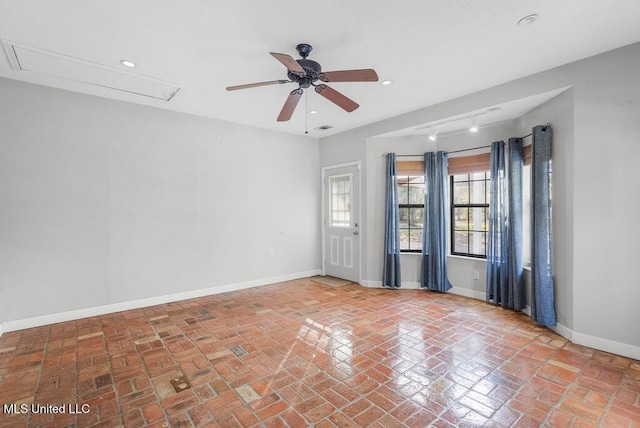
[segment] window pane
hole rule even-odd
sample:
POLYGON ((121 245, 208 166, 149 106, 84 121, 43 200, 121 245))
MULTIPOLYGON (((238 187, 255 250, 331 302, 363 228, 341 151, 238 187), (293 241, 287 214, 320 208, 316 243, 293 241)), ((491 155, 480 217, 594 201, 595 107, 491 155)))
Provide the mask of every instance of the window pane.
POLYGON ((455 221, 454 230, 468 230, 468 224, 469 208, 454 208, 454 219, 455 221))
POLYGON ((486 255, 486 233, 482 232, 471 232, 470 237, 470 246, 471 248, 470 253, 476 255, 486 255))
POLYGON ((399 222, 400 228, 408 228, 409 226, 409 208, 399 208, 399 222))
POLYGON ((469 252, 468 239, 468 232, 460 232, 456 231, 454 234, 454 252, 467 253, 469 252))
POLYGON ((454 182, 467 181, 468 181, 469 177, 469 175, 467 174, 461 174, 457 175, 454 175, 454 182))
POLYGON ((402 250, 406 250, 410 249, 409 246, 409 233, 408 229, 399 229, 400 249, 402 250))
POLYGON ((454 183, 453 193, 454 199, 455 204, 469 204, 469 183, 465 182, 460 183, 454 183))
POLYGON ((488 230, 488 225, 486 215, 487 209, 483 207, 481 208, 470 208, 469 215, 470 213, 470 219, 469 224, 470 230, 480 231, 484 231, 488 230))
POLYGON ((422 228, 423 226, 423 217, 424 209, 422 208, 409 208, 409 210, 410 220, 409 220, 411 229, 412 228, 422 228))
POLYGON ((399 205, 408 204, 408 185, 406 184, 399 184, 398 187, 398 201, 399 205))
POLYGON ((476 181, 470 183, 470 188, 471 194, 470 199, 470 203, 475 204, 485 204, 485 197, 486 193, 485 189, 486 185, 486 181, 476 181))
POLYGON ((471 180, 485 180, 485 172, 478 172, 480 173, 476 173, 470 174, 471 178, 471 180))
POLYGON ((411 184, 409 188, 409 204, 415 204, 424 205, 425 188, 423 184, 411 184))
POLYGON ((412 229, 410 232, 409 241, 410 239, 410 249, 413 250, 421 250, 422 248, 423 233, 422 229, 412 229))

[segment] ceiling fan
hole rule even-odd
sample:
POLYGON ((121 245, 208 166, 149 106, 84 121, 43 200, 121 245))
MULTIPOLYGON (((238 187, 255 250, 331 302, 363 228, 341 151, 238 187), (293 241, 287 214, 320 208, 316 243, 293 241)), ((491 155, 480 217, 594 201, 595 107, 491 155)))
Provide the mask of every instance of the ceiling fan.
POLYGON ((290 93, 276 121, 289 121, 305 89, 313 86, 316 92, 346 111, 351 112, 357 109, 359 105, 341 93, 323 83, 316 85, 316 81, 327 82, 374 82, 378 81, 377 73, 372 69, 347 70, 322 72, 321 64, 307 58, 312 49, 311 45, 304 43, 295 46, 302 59, 295 60, 289 55, 271 52, 270 54, 288 68, 288 80, 275 80, 227 87, 226 91, 231 91, 256 87, 289 83, 298 83, 299 87, 290 93))

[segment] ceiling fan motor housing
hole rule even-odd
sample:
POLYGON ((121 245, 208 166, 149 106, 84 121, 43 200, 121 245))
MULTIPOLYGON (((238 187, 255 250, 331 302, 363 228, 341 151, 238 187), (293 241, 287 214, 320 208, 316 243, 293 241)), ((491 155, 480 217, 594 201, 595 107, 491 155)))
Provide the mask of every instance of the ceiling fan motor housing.
POLYGON ((307 88, 312 84, 310 83, 317 81, 321 72, 321 65, 313 60, 304 59, 300 59, 295 61, 305 70, 306 74, 302 76, 293 72, 289 71, 288 74, 289 79, 299 83, 300 87, 307 88))

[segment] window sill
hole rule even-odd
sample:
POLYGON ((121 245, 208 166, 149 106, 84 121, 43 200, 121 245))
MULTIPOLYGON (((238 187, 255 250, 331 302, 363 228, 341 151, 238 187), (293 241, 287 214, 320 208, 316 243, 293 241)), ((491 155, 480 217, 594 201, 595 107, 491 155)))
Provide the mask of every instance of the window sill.
POLYGON ((464 260, 480 262, 485 262, 486 264, 486 258, 469 257, 457 255, 449 255, 446 257, 450 258, 464 260))

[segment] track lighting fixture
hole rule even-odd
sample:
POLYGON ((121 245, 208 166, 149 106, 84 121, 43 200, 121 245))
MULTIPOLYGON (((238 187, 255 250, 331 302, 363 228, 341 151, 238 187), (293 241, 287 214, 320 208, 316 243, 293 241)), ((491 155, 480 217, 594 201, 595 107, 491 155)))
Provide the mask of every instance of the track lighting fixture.
POLYGON ((470 132, 474 133, 478 132, 479 129, 477 123, 476 125, 476 120, 475 116, 473 116, 471 121, 471 125, 469 129, 470 132))
POLYGON ((437 138, 437 131, 435 127, 431 126, 429 129, 429 133, 428 138, 430 141, 435 142, 437 138))

